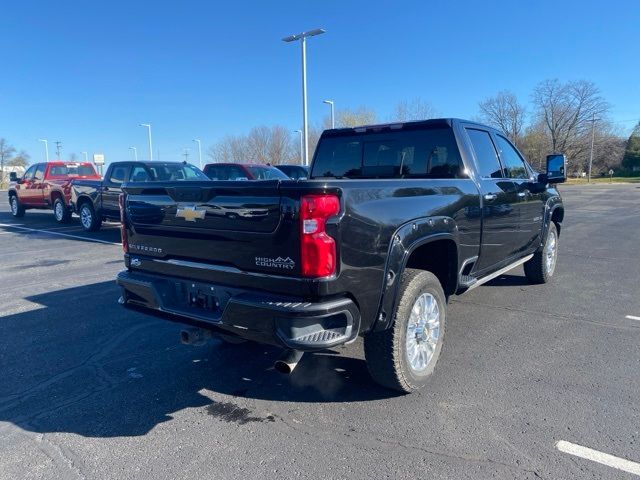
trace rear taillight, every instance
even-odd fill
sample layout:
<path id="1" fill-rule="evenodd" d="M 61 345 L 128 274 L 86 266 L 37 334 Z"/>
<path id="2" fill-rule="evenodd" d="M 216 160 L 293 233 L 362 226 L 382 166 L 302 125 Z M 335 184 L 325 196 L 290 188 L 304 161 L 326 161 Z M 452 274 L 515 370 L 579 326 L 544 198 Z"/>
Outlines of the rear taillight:
<path id="1" fill-rule="evenodd" d="M 335 240 L 327 234 L 325 229 L 327 218 L 339 214 L 340 208 L 340 201 L 336 195 L 322 194 L 324 195 L 309 195 L 301 197 L 301 208 L 300 212 L 301 226 L 301 272 L 304 277 L 316 278 L 329 276 L 335 273 L 336 267 L 336 249 Z"/>
<path id="2" fill-rule="evenodd" d="M 126 196 L 123 192 L 119 196 L 120 219 L 121 223 L 121 236 L 123 251 L 127 254 L 129 250 L 128 245 L 126 214 L 125 203 L 126 205 Z"/>

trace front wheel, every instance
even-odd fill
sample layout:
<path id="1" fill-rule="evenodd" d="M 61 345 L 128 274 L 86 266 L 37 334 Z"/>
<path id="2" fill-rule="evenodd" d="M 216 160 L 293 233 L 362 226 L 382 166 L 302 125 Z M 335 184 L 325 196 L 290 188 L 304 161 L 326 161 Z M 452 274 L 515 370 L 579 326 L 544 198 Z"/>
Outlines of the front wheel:
<path id="1" fill-rule="evenodd" d="M 531 283 L 537 284 L 541 284 L 549 282 L 554 273 L 557 261 L 558 251 L 558 231 L 555 223 L 551 222 L 548 230 L 544 245 L 538 250 L 530 260 L 524 263 L 524 271 L 526 276 Z"/>
<path id="2" fill-rule="evenodd" d="M 93 207 L 90 203 L 83 203 L 80 209 L 79 214 L 82 227 L 86 231 L 91 232 L 99 230 L 102 222 L 97 216 Z"/>
<path id="3" fill-rule="evenodd" d="M 11 212 L 13 217 L 19 218 L 24 216 L 25 214 L 25 209 L 20 203 L 17 197 L 15 194 L 11 196 L 10 201 Z"/>
<path id="4" fill-rule="evenodd" d="M 366 334 L 364 341 L 365 357 L 369 371 L 376 382 L 388 388 L 408 393 L 419 389 L 426 385 L 430 376 L 433 372 L 441 352 L 444 340 L 446 315 L 446 297 L 438 278 L 431 272 L 407 268 L 403 274 L 400 286 L 400 301 L 394 313 L 394 325 L 387 330 Z"/>
<path id="5" fill-rule="evenodd" d="M 54 201 L 53 208 L 55 218 L 58 223 L 65 223 L 69 221 L 71 217 L 71 212 L 64 203 L 62 199 L 58 198 Z"/>

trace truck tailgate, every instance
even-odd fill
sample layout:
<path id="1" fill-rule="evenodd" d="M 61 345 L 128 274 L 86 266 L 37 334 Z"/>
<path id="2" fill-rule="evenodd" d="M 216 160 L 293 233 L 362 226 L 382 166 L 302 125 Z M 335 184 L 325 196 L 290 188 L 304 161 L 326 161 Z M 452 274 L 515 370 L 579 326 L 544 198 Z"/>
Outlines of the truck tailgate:
<path id="1" fill-rule="evenodd" d="M 164 260 L 181 260 L 229 267 L 248 272 L 261 272 L 290 276 L 299 275 L 299 226 L 295 220 L 297 205 L 295 199 L 280 195 L 279 181 L 241 182 L 204 182 L 172 183 L 125 183 L 128 240 L 130 253 L 160 258 Z"/>

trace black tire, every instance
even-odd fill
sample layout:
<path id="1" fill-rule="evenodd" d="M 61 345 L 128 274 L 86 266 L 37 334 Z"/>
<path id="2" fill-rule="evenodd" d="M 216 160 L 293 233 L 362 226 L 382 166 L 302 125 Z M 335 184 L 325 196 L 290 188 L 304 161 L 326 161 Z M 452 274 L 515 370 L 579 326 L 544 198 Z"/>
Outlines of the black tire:
<path id="1" fill-rule="evenodd" d="M 413 269 L 406 269 L 402 276 L 399 295 L 400 301 L 394 313 L 394 323 L 392 327 L 386 330 L 367 334 L 364 339 L 364 348 L 366 361 L 370 374 L 376 382 L 385 387 L 407 393 L 417 390 L 425 386 L 437 363 L 444 341 L 446 318 L 446 297 L 438 278 L 431 272 Z M 407 350 L 407 334 L 410 323 L 410 317 L 415 304 L 424 294 L 428 294 L 425 298 L 430 298 L 436 301 L 439 314 L 439 328 L 432 355 L 424 368 L 418 371 L 412 367 Z M 434 336 L 433 330 L 429 330 L 428 336 Z M 419 332 L 415 329 L 416 339 Z"/>
<path id="2" fill-rule="evenodd" d="M 25 210 L 24 206 L 22 206 L 18 199 L 17 195 L 14 194 L 10 196 L 10 200 L 11 212 L 13 216 L 13 217 L 20 218 L 24 216 L 25 214 Z"/>
<path id="3" fill-rule="evenodd" d="M 532 284 L 543 284 L 549 282 L 553 275 L 557 261 L 558 249 L 558 231 L 554 222 L 551 222 L 543 245 L 538 250 L 530 260 L 524 263 L 524 271 L 527 278 Z M 553 259 L 549 261 L 549 250 L 552 250 Z"/>
<path id="4" fill-rule="evenodd" d="M 81 222 L 82 227 L 85 231 L 92 232 L 96 231 L 100 229 L 102 223 L 102 219 L 98 218 L 93 207 L 90 202 L 84 202 L 80 207 L 79 214 Z"/>
<path id="5" fill-rule="evenodd" d="M 70 220 L 71 216 L 71 212 L 69 208 L 65 205 L 64 201 L 60 198 L 56 198 L 53 204 L 53 208 L 54 216 L 56 221 L 61 224 L 66 223 Z"/>

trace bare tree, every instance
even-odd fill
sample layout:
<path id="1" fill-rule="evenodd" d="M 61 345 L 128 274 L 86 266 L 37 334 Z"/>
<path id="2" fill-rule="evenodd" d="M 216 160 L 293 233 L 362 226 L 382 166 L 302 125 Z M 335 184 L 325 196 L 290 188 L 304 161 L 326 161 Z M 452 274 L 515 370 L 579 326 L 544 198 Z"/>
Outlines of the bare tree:
<path id="1" fill-rule="evenodd" d="M 539 121 L 527 127 L 524 134 L 521 138 L 519 148 L 531 165 L 538 169 L 542 173 L 546 167 L 546 155 L 552 152 L 550 144 L 550 140 L 544 121 Z"/>
<path id="2" fill-rule="evenodd" d="M 501 91 L 496 96 L 488 98 L 479 103 L 481 115 L 481 119 L 485 122 L 501 130 L 515 144 L 520 147 L 524 128 L 526 111 L 525 107 L 519 103 L 517 97 L 511 91 Z"/>
<path id="3" fill-rule="evenodd" d="M 390 121 L 395 122 L 402 122 L 416 120 L 423 120 L 435 118 L 439 115 L 439 112 L 429 103 L 418 97 L 411 100 L 404 100 L 397 103 L 390 117 Z"/>
<path id="4" fill-rule="evenodd" d="M 376 123 L 377 116 L 374 110 L 368 107 L 362 106 L 355 109 L 341 109 L 336 112 L 336 127 L 340 128 L 343 127 L 354 127 Z"/>
<path id="5" fill-rule="evenodd" d="M 5 167 L 10 159 L 11 159 L 15 152 L 15 148 L 7 142 L 5 138 L 0 138 L 0 187 L 4 186 L 5 178 Z"/>
<path id="6" fill-rule="evenodd" d="M 544 122 L 550 138 L 551 149 L 555 152 L 566 154 L 570 163 L 574 165 L 582 164 L 590 148 L 590 135 L 592 122 L 595 117 L 598 121 L 594 128 L 600 129 L 607 124 L 606 119 L 609 107 L 594 83 L 582 80 L 561 83 L 556 79 L 542 81 L 534 90 L 533 99 L 537 117 Z"/>
<path id="7" fill-rule="evenodd" d="M 285 127 L 279 126 L 268 127 L 262 126 L 252 128 L 247 135 L 233 136 L 228 136 L 209 148 L 207 153 L 214 162 L 223 162 L 244 163 L 248 162 L 278 164 L 293 162 L 296 156 L 296 145 L 289 132 Z"/>
<path id="8" fill-rule="evenodd" d="M 17 155 L 16 155 L 6 163 L 8 166 L 19 167 L 26 167 L 29 163 L 30 159 L 30 155 L 24 150 L 20 150 Z"/>

